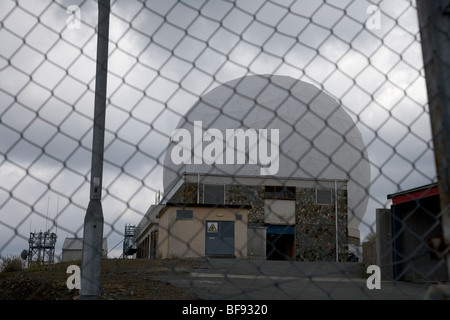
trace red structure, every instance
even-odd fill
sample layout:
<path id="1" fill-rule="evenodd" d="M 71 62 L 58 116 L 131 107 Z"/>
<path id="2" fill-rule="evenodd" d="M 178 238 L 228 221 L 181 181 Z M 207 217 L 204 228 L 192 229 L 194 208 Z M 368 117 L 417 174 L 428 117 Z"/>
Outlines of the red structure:
<path id="1" fill-rule="evenodd" d="M 396 280 L 417 281 L 448 281 L 448 274 L 445 261 L 436 249 L 432 244 L 436 239 L 442 239 L 442 234 L 441 213 L 439 193 L 437 183 L 434 183 L 387 195 L 387 198 L 392 200 L 390 212 L 390 223 L 384 222 L 384 226 L 381 231 L 380 237 L 389 238 L 390 248 L 384 248 L 392 251 L 391 260 L 385 254 L 382 258 L 386 260 L 384 264 L 391 265 L 393 278 Z"/>
<path id="2" fill-rule="evenodd" d="M 392 204 L 395 205 L 402 203 L 421 199 L 432 196 L 439 195 L 438 187 L 437 184 L 430 184 L 405 191 L 389 195 L 387 197 L 392 200 Z"/>

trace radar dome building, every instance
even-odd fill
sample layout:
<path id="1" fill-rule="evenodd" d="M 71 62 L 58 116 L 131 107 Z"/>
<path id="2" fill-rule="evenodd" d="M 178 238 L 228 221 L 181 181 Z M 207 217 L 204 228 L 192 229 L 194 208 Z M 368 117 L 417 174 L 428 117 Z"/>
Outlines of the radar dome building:
<path id="1" fill-rule="evenodd" d="M 212 90 L 200 98 L 180 121 L 171 136 L 164 160 L 164 209 L 158 211 L 159 225 L 158 246 L 162 257 L 214 255 L 212 248 L 220 248 L 217 253 L 251 258 L 313 260 L 334 259 L 345 262 L 349 243 L 359 244 L 359 226 L 367 207 L 370 178 L 370 166 L 362 136 L 352 119 L 337 101 L 314 86 L 287 76 L 270 75 L 256 75 L 243 77 L 226 83 Z M 199 223 L 199 246 L 191 253 L 193 245 L 176 249 L 163 246 L 169 236 L 170 221 L 185 221 L 191 218 Z M 226 244 L 213 243 L 218 237 L 208 231 L 208 226 L 228 228 L 229 250 L 225 250 Z M 245 222 L 248 230 L 244 240 L 231 231 L 225 220 L 237 223 Z M 222 221 L 213 211 L 228 208 L 232 215 Z M 196 215 L 197 208 L 211 206 L 202 217 Z M 173 219 L 163 219 L 173 211 Z M 151 235 L 140 234 L 141 240 Z M 192 207 L 186 211 L 186 204 Z"/>

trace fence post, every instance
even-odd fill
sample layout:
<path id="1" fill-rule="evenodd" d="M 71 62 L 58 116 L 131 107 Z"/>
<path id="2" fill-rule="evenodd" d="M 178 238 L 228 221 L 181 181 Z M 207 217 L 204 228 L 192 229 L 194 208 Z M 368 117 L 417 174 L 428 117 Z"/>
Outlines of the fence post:
<path id="1" fill-rule="evenodd" d="M 435 0 L 431 1 L 423 0 L 417 0 L 417 6 L 426 80 L 431 124 L 435 157 L 438 179 L 440 202 L 442 213 L 441 220 L 446 251 L 446 258 L 447 268 L 450 276 L 450 251 L 448 250 L 450 243 L 450 0 Z M 447 299 L 449 295 L 450 290 L 447 290 Z"/>
<path id="2" fill-rule="evenodd" d="M 100 292 L 100 280 L 103 238 L 103 228 L 104 220 L 101 202 L 103 165 L 104 141 L 106 102 L 107 76 L 109 29 L 110 0 L 98 0 L 97 62 L 96 73 L 95 102 L 92 152 L 90 198 L 84 222 L 83 246 L 82 261 L 80 299 L 98 299 Z"/>

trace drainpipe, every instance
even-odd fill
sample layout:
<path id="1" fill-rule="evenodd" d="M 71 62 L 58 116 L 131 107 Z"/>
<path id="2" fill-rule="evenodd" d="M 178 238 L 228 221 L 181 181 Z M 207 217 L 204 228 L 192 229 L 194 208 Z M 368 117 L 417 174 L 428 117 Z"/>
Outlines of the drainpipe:
<path id="1" fill-rule="evenodd" d="M 201 203 L 199 202 L 200 198 L 200 174 L 198 174 L 197 189 L 197 204 Z"/>
<path id="2" fill-rule="evenodd" d="M 336 245 L 336 262 L 340 261 L 338 259 L 338 207 L 337 190 L 337 180 L 335 180 L 335 223 L 336 241 L 335 239 Z"/>

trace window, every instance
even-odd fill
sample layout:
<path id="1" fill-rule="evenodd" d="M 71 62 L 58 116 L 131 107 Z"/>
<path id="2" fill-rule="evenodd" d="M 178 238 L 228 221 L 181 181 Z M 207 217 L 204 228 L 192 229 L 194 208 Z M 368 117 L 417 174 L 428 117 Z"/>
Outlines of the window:
<path id="1" fill-rule="evenodd" d="M 277 186 L 265 186 L 265 198 L 268 199 L 295 199 L 295 187 Z"/>
<path id="2" fill-rule="evenodd" d="M 179 220 L 192 220 L 193 218 L 193 210 L 177 210 L 176 213 L 176 219 Z"/>
<path id="3" fill-rule="evenodd" d="M 224 185 L 219 185 L 205 184 L 204 187 L 204 199 L 203 203 L 208 204 L 223 204 L 225 203 L 224 198 Z"/>
<path id="4" fill-rule="evenodd" d="M 316 204 L 326 205 L 330 205 L 333 204 L 332 190 L 330 189 L 316 189 Z"/>

